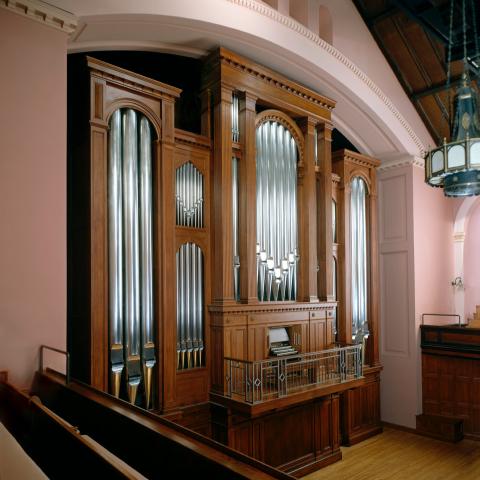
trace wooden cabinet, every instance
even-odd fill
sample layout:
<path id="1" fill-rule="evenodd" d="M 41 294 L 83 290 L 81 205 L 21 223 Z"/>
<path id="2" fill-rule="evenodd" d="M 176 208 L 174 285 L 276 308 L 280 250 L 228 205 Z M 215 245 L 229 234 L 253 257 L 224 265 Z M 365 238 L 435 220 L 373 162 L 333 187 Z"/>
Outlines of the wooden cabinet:
<path id="1" fill-rule="evenodd" d="M 301 476 L 306 474 L 341 458 L 339 421 L 340 411 L 340 402 L 339 395 L 333 394 L 297 406 L 293 405 L 282 408 L 278 411 L 255 418 L 250 418 L 234 414 L 226 408 L 223 413 L 223 421 L 228 431 L 227 440 L 228 445 L 252 457 L 296 476 Z"/>
<path id="2" fill-rule="evenodd" d="M 478 439 L 480 436 L 480 329 L 451 326 L 433 326 L 421 325 L 422 366 L 422 398 L 423 416 L 433 416 L 435 421 L 433 426 L 442 424 L 442 418 L 463 420 L 463 434 Z"/>

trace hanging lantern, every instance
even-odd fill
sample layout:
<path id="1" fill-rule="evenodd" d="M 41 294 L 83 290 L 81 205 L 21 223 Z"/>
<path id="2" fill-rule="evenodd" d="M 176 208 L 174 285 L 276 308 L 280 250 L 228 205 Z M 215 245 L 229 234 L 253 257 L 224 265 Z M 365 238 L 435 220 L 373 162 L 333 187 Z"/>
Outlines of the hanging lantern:
<path id="1" fill-rule="evenodd" d="M 454 99 L 454 112 L 451 138 L 448 144 L 445 138 L 443 144 L 429 151 L 425 158 L 425 166 L 426 182 L 431 186 L 444 188 L 444 194 L 448 197 L 460 197 L 476 195 L 480 194 L 480 121 L 478 109 L 478 96 L 466 71 L 464 71 L 460 86 L 457 90 Z M 450 82 L 450 64 L 452 43 L 453 9 L 453 0 L 452 0 L 451 9 L 448 61 L 447 88 Z M 464 43 L 464 65 L 467 65 L 466 42 L 465 9 L 465 0 L 462 1 Z M 471 12 L 475 20 L 475 11 Z"/>

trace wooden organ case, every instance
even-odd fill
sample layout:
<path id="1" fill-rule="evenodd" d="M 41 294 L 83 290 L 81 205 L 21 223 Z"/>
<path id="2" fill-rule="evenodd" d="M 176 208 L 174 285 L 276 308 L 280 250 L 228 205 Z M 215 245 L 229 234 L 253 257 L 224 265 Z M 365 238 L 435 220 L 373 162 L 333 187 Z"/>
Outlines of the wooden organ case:
<path id="1" fill-rule="evenodd" d="M 74 124 L 83 126 L 70 133 L 69 182 L 69 272 L 69 315 L 69 349 L 72 355 L 72 375 L 96 387 L 161 414 L 172 414 L 192 405 L 209 405 L 211 426 L 203 430 L 231 447 L 288 472 L 301 475 L 341 458 L 340 443 L 350 444 L 380 431 L 376 253 L 375 160 L 350 152 L 331 155 L 332 101 L 272 71 L 220 47 L 205 60 L 201 96 L 201 135 L 174 128 L 174 107 L 181 90 L 88 57 L 89 88 Z M 351 230 L 351 181 L 361 177 L 365 196 L 363 274 L 353 268 Z M 362 321 L 352 319 L 353 306 L 363 302 L 351 296 L 353 270 L 365 290 Z M 289 355 L 272 356 L 271 346 L 279 332 Z"/>

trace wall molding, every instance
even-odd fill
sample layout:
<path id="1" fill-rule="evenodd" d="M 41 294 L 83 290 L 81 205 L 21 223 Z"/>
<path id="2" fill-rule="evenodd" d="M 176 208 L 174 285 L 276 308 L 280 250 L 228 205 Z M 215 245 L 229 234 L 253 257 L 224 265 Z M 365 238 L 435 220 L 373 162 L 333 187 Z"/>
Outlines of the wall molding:
<path id="1" fill-rule="evenodd" d="M 388 97 L 383 92 L 377 84 L 371 79 L 353 62 L 338 50 L 315 33 L 291 17 L 282 14 L 273 8 L 256 0 L 226 0 L 229 2 L 260 14 L 287 27 L 308 39 L 341 62 L 345 66 L 375 94 L 398 120 L 419 150 L 421 156 L 425 155 L 426 147 L 415 133 L 410 125 Z"/>
<path id="2" fill-rule="evenodd" d="M 73 33 L 77 26 L 77 17 L 71 13 L 38 0 L 0 0 L 0 7 L 9 11 L 38 22 L 48 27 L 65 32 L 69 35 Z"/>
<path id="3" fill-rule="evenodd" d="M 404 157 L 383 162 L 377 169 L 380 172 L 393 170 L 394 169 L 401 168 L 407 166 L 412 166 L 424 169 L 424 159 L 419 157 L 412 156 L 410 157 Z"/>

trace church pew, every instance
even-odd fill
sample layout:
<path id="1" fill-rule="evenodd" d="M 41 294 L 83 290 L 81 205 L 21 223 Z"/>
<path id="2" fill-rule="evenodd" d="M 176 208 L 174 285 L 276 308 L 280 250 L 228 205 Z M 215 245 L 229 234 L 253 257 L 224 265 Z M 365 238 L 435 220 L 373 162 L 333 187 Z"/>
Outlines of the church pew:
<path id="1" fill-rule="evenodd" d="M 32 387 L 32 394 L 40 396 L 42 402 L 71 424 L 78 426 L 83 433 L 89 436 L 130 465 L 147 478 L 193 478 L 238 479 L 291 479 L 292 477 L 262 463 L 153 414 L 88 386 L 74 381 L 66 385 L 63 377 L 52 373 L 43 373 L 37 372 Z"/>
<path id="2" fill-rule="evenodd" d="M 141 479 L 145 478 L 123 463 L 91 442 L 83 438 L 76 428 L 69 424 L 43 405 L 39 398 L 29 396 L 5 381 L 0 381 L 0 421 L 17 441 L 24 450 L 47 476 L 52 479 L 75 478 L 86 478 L 93 475 L 101 478 L 118 479 Z"/>

